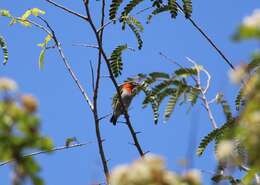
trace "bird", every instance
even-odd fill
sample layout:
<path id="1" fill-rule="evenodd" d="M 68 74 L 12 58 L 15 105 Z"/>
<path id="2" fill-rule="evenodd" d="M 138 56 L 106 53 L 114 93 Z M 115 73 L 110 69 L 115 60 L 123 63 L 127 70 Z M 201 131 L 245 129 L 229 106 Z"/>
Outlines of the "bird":
<path id="1" fill-rule="evenodd" d="M 132 99 L 134 96 L 134 89 L 139 85 L 135 82 L 130 82 L 128 81 L 119 86 L 123 103 L 125 107 L 125 109 L 129 109 L 128 108 L 131 103 Z M 120 103 L 119 98 L 117 93 L 116 93 L 113 98 L 112 105 L 113 110 L 113 114 L 110 120 L 111 124 L 112 122 L 114 126 L 115 124 L 116 126 L 117 120 L 124 112 L 122 105 Z"/>

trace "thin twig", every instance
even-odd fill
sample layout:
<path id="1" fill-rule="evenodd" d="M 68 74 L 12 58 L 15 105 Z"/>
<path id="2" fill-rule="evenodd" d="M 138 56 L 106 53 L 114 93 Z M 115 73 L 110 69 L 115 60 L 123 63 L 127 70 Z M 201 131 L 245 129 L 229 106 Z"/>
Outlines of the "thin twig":
<path id="1" fill-rule="evenodd" d="M 67 12 L 76 16 L 85 20 L 88 20 L 88 18 L 72 10 L 68 9 L 68 8 L 61 5 L 51 0 L 44 0 L 47 2 L 55 6 L 56 7 L 57 7 Z"/>
<path id="2" fill-rule="evenodd" d="M 190 16 L 188 19 L 191 23 L 202 35 L 210 44 L 217 52 L 224 60 L 233 70 L 235 69 L 233 65 L 229 60 L 213 41 L 200 27 Z M 184 12 L 183 8 L 176 2 L 176 3 L 178 7 L 181 11 L 182 12 Z"/>
<path id="3" fill-rule="evenodd" d="M 99 121 L 104 119 L 112 115 L 114 113 L 110 113 L 108 114 L 107 114 L 99 118 Z"/>
<path id="4" fill-rule="evenodd" d="M 85 143 L 81 143 L 73 144 L 68 146 L 64 146 L 56 147 L 50 150 L 46 150 L 34 152 L 29 154 L 24 155 L 23 158 L 35 156 L 42 154 L 44 154 L 58 151 L 72 148 L 84 146 L 90 144 L 94 142 L 87 142 Z M 0 166 L 2 166 L 15 161 L 13 160 L 15 159 L 13 159 L 0 163 Z"/>
<path id="5" fill-rule="evenodd" d="M 58 40 L 54 31 L 46 20 L 39 16 L 38 16 L 41 20 L 45 22 L 46 26 L 50 29 L 51 33 L 51 34 L 56 45 L 58 49 L 58 51 L 66 68 L 74 81 L 80 90 L 84 98 L 88 104 L 91 110 L 93 111 L 93 105 L 87 93 L 84 89 L 77 77 L 73 70 L 72 69 L 66 58 L 61 46 L 60 42 Z"/>
<path id="6" fill-rule="evenodd" d="M 111 80 L 113 83 L 116 89 L 119 99 L 119 101 L 123 109 L 124 115 L 129 129 L 133 139 L 136 147 L 140 155 L 140 156 L 144 156 L 144 153 L 138 140 L 134 130 L 130 121 L 129 115 L 123 103 L 119 87 L 115 78 L 112 71 L 109 60 L 107 56 L 104 51 L 102 43 L 100 40 L 99 35 L 95 26 L 92 20 L 92 19 L 89 8 L 89 0 L 83 0 L 85 7 L 88 19 L 88 21 L 96 37 L 97 42 L 99 47 L 99 49 L 106 63 L 110 76 Z"/>
<path id="7" fill-rule="evenodd" d="M 186 68 L 177 62 L 167 56 L 161 52 L 159 52 L 159 56 L 160 55 L 164 58 L 170 62 L 174 63 L 174 64 L 188 72 L 189 72 Z M 196 80 L 194 76 L 192 74 L 191 77 L 196 83 Z"/>
<path id="8" fill-rule="evenodd" d="M 197 70 L 197 77 L 196 79 L 197 87 L 201 94 L 201 99 L 203 103 L 203 105 L 204 105 L 209 117 L 211 123 L 213 128 L 216 129 L 218 128 L 215 120 L 210 107 L 209 104 L 209 103 L 206 96 L 207 91 L 210 85 L 210 81 L 211 77 L 209 73 L 208 72 L 206 73 L 208 77 L 207 81 L 207 85 L 205 89 L 202 88 L 201 84 L 201 80 L 200 73 L 201 69 L 198 69 L 199 68 L 195 66 L 198 66 L 198 64 L 194 61 L 191 59 L 187 57 L 187 60 L 192 63 L 195 67 L 196 71 Z M 205 72 L 205 69 L 202 71 Z"/>
<path id="9" fill-rule="evenodd" d="M 91 70 L 91 75 L 92 89 L 94 93 L 95 85 L 94 72 L 92 61 L 90 60 L 89 62 Z"/>
<path id="10" fill-rule="evenodd" d="M 96 45 L 90 44 L 79 43 L 75 43 L 77 44 L 71 44 L 74 46 L 79 46 L 91 48 L 98 49 L 100 48 Z M 137 51 L 135 49 L 131 47 L 127 47 L 127 49 L 133 52 Z"/>
<path id="11" fill-rule="evenodd" d="M 27 22 L 42 30 L 48 34 L 48 35 L 52 35 L 52 33 L 45 27 L 44 26 L 33 21 L 28 19 L 27 18 L 26 21 Z M 16 17 L 15 19 L 22 21 L 25 21 L 25 20 L 23 20 L 20 18 Z"/>
<path id="12" fill-rule="evenodd" d="M 87 47 L 91 48 L 98 49 L 98 46 L 96 45 L 89 44 L 79 43 L 75 43 L 77 44 L 72 44 L 72 46 L 78 46 Z"/>
<path id="13" fill-rule="evenodd" d="M 97 74 L 96 78 L 96 82 L 94 86 L 94 91 L 93 102 L 94 108 L 93 113 L 95 121 L 95 125 L 96 135 L 97 138 L 99 151 L 102 162 L 104 172 L 106 179 L 107 184 L 109 184 L 109 171 L 107 161 L 108 161 L 106 158 L 104 149 L 102 144 L 104 140 L 101 138 L 100 127 L 100 121 L 98 113 L 98 106 L 97 104 L 99 92 L 100 78 L 101 73 L 101 69 L 102 55 L 100 49 L 98 52 L 98 63 L 97 70 L 96 74 Z M 105 0 L 102 0 L 102 3 L 101 18 L 100 24 L 101 28 L 104 24 L 105 14 L 105 7 L 106 5 Z M 103 32 L 104 30 L 102 29 L 99 34 L 98 37 L 100 40 L 101 44 L 103 44 Z"/>
<path id="14" fill-rule="evenodd" d="M 97 32 L 100 32 L 101 29 L 103 29 L 114 22 L 121 19 L 121 17 L 118 17 L 114 19 L 109 21 L 99 28 L 98 27 Z M 137 15 L 141 14 L 146 11 L 154 7 L 148 7 L 140 10 L 136 13 L 133 15 Z"/>

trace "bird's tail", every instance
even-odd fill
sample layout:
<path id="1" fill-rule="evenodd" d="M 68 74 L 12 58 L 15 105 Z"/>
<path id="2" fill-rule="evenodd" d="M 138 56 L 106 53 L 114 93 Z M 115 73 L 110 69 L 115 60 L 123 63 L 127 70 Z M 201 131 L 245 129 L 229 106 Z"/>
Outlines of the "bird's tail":
<path id="1" fill-rule="evenodd" d="M 117 119 L 118 117 L 114 114 L 113 114 L 110 120 L 111 123 L 113 123 L 113 125 L 116 125 Z"/>

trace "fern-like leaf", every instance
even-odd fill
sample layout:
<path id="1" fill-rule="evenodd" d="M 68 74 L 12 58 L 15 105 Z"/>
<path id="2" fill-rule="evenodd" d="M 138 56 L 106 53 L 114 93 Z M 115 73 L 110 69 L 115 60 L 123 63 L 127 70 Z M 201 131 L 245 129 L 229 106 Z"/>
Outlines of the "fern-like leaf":
<path id="1" fill-rule="evenodd" d="M 140 86 L 142 91 L 145 93 L 146 97 L 149 97 L 149 101 L 151 104 L 153 112 L 154 119 L 154 123 L 156 124 L 158 123 L 159 115 L 159 105 L 157 99 L 157 97 L 155 96 L 151 96 L 151 92 L 149 88 L 150 82 L 151 84 L 154 80 L 155 79 L 148 78 L 142 82 Z"/>
<path id="2" fill-rule="evenodd" d="M 192 13 L 192 1 L 190 0 L 182 0 L 183 2 L 183 10 L 186 18 L 190 18 Z"/>
<path id="3" fill-rule="evenodd" d="M 164 115 L 165 121 L 167 121 L 170 117 L 175 107 L 177 102 L 180 95 L 180 93 L 178 89 L 177 91 L 176 91 L 171 95 L 165 110 Z"/>
<path id="4" fill-rule="evenodd" d="M 209 143 L 213 141 L 214 140 L 215 140 L 225 133 L 225 131 L 229 128 L 234 125 L 234 119 L 229 122 L 225 123 L 222 127 L 216 129 L 211 132 L 206 136 L 202 139 L 197 150 L 197 155 L 200 156 L 204 153 L 205 150 Z"/>
<path id="5" fill-rule="evenodd" d="M 121 13 L 121 17 L 128 15 L 137 5 L 144 1 L 145 0 L 131 0 L 126 6 L 124 9 L 125 10 Z"/>
<path id="6" fill-rule="evenodd" d="M 160 7 L 159 7 L 152 11 L 152 12 L 149 16 L 148 14 L 147 21 L 145 22 L 150 23 L 151 21 L 151 20 L 154 16 L 159 14 L 165 12 L 169 11 L 170 9 L 168 5 L 164 5 Z"/>
<path id="7" fill-rule="evenodd" d="M 111 55 L 110 59 L 111 63 L 110 62 L 111 68 L 111 69 L 115 77 L 119 77 L 117 76 L 121 75 L 121 72 L 123 68 L 122 57 L 122 53 L 126 48 L 127 50 L 127 45 L 125 44 L 126 45 L 121 45 L 114 49 L 114 50 Z"/>
<path id="8" fill-rule="evenodd" d="M 4 56 L 3 64 L 7 64 L 8 60 L 8 53 L 7 44 L 3 36 L 0 35 L 0 46 L 3 52 L 3 58 Z"/>
<path id="9" fill-rule="evenodd" d="M 247 66 L 247 71 L 250 72 L 254 71 L 255 69 L 260 67 L 260 54 L 258 53 L 256 54 L 254 54 L 251 61 L 250 62 Z"/>
<path id="10" fill-rule="evenodd" d="M 133 32 L 134 33 L 138 43 L 138 49 L 140 50 L 142 48 L 143 44 L 143 42 L 140 34 L 139 31 L 131 22 L 127 21 L 127 23 L 129 27 Z"/>
<path id="11" fill-rule="evenodd" d="M 177 69 L 175 72 L 176 75 L 179 76 L 187 77 L 188 76 L 197 75 L 197 70 L 193 68 L 179 68 L 181 69 Z"/>
<path id="12" fill-rule="evenodd" d="M 178 6 L 177 8 L 176 0 L 168 0 L 168 5 L 170 10 L 171 16 L 172 18 L 176 18 L 176 17 L 178 13 Z"/>
<path id="13" fill-rule="evenodd" d="M 231 121 L 233 118 L 232 113 L 230 107 L 228 103 L 224 98 L 223 100 L 223 94 L 219 94 L 218 96 L 217 103 L 221 103 L 219 104 L 221 105 L 227 121 Z"/>
<path id="14" fill-rule="evenodd" d="M 169 79 L 170 78 L 169 74 L 161 72 L 153 72 L 148 75 L 155 79 L 161 79 L 159 78 L 165 79 Z"/>
<path id="15" fill-rule="evenodd" d="M 244 105 L 243 90 L 243 88 L 241 88 L 238 93 L 235 100 L 236 110 L 239 111 L 241 107 L 241 105 Z"/>
<path id="16" fill-rule="evenodd" d="M 167 97 L 171 95 L 176 93 L 177 89 L 176 91 L 176 88 L 167 88 L 157 94 L 157 99 L 159 106 L 163 100 Z"/>
<path id="17" fill-rule="evenodd" d="M 190 101 L 192 106 L 196 104 L 197 101 L 200 94 L 200 90 L 196 88 L 191 88 L 191 90 L 189 92 L 189 99 L 188 97 L 189 103 Z"/>
<path id="18" fill-rule="evenodd" d="M 120 6 L 123 1 L 124 0 L 112 0 L 112 2 L 110 6 L 109 13 L 109 18 L 110 20 L 114 20 L 116 17 L 117 12 Z"/>
<path id="19" fill-rule="evenodd" d="M 136 25 L 134 26 L 140 30 L 137 31 L 142 32 L 144 31 L 144 28 L 141 22 L 134 17 L 132 16 L 128 16 L 127 19 L 128 21 L 134 25 Z"/>

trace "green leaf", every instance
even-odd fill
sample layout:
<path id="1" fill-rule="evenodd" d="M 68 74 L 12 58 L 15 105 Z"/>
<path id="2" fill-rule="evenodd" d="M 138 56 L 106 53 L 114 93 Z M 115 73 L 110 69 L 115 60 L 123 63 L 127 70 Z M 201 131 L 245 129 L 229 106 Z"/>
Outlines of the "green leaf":
<path id="1" fill-rule="evenodd" d="M 221 105 L 226 118 L 227 123 L 228 122 L 232 120 L 233 118 L 232 113 L 230 107 L 228 103 L 224 98 L 223 100 L 223 94 L 218 94 L 218 99 L 217 103 L 220 103 Z"/>
<path id="2" fill-rule="evenodd" d="M 189 96 L 188 101 L 190 101 L 192 106 L 195 105 L 198 99 L 200 94 L 200 90 L 195 87 L 196 88 L 191 88 L 190 93 L 189 91 Z"/>
<path id="3" fill-rule="evenodd" d="M 127 16 L 127 21 L 130 21 L 128 22 L 132 24 L 136 27 L 136 29 L 137 27 L 139 32 L 143 32 L 144 30 L 144 28 L 140 21 L 135 18 L 136 17 L 131 16 Z"/>
<path id="4" fill-rule="evenodd" d="M 181 68 L 177 70 L 176 69 L 175 73 L 177 76 L 181 76 L 185 77 L 195 75 L 197 75 L 197 70 L 193 68 Z"/>
<path id="5" fill-rule="evenodd" d="M 9 11 L 10 10 L 1 9 L 0 11 L 0 15 L 6 17 L 11 18 L 12 16 Z"/>
<path id="6" fill-rule="evenodd" d="M 79 142 L 78 141 L 76 137 L 69 137 L 71 138 L 67 138 L 65 144 L 66 147 L 68 147 L 75 142 Z"/>
<path id="7" fill-rule="evenodd" d="M 168 5 L 164 5 L 161 7 L 159 7 L 152 11 L 152 12 L 147 18 L 147 23 L 150 23 L 152 18 L 156 15 L 160 14 L 161 13 L 166 12 L 170 10 L 170 7 Z"/>
<path id="8" fill-rule="evenodd" d="M 247 65 L 247 71 L 251 72 L 260 67 L 260 52 L 255 52 L 257 53 L 253 54 L 251 62 Z"/>
<path id="9" fill-rule="evenodd" d="M 192 1 L 190 0 L 182 0 L 183 2 L 183 7 L 184 13 L 186 18 L 190 18 L 192 13 Z"/>
<path id="10" fill-rule="evenodd" d="M 155 79 L 164 78 L 165 79 L 169 79 L 170 78 L 169 74 L 162 72 L 153 72 L 148 75 Z"/>
<path id="11" fill-rule="evenodd" d="M 149 97 L 149 100 L 148 100 L 152 107 L 153 113 L 154 123 L 156 124 L 158 123 L 159 115 L 159 106 L 156 96 L 151 96 L 151 92 L 149 88 L 148 89 L 149 83 L 148 81 L 143 81 L 140 87 L 141 87 L 142 91 L 145 93 L 146 97 Z"/>
<path id="12" fill-rule="evenodd" d="M 121 17 L 128 15 L 134 8 L 142 2 L 145 0 L 131 0 L 126 6 L 124 9 L 125 10 L 121 13 Z"/>
<path id="13" fill-rule="evenodd" d="M 120 45 L 116 48 L 114 50 L 111 55 L 110 60 L 111 69 L 115 77 L 119 77 L 117 76 L 121 75 L 121 72 L 123 68 L 122 57 L 122 53 L 126 48 L 127 50 L 127 46 L 126 44 L 124 45 Z"/>
<path id="14" fill-rule="evenodd" d="M 240 110 L 242 104 L 243 105 L 244 105 L 243 90 L 243 88 L 241 88 L 238 93 L 235 100 L 236 110 Z"/>
<path id="15" fill-rule="evenodd" d="M 39 68 L 40 69 L 42 70 L 44 66 L 44 61 L 46 49 L 44 48 L 43 48 L 40 53 L 38 62 Z"/>
<path id="16" fill-rule="evenodd" d="M 43 43 L 38 44 L 38 46 L 42 48 L 41 52 L 40 53 L 38 62 L 39 68 L 40 69 L 42 70 L 44 66 L 44 60 L 47 46 L 50 41 L 51 41 L 52 37 L 51 35 L 47 35 L 45 38 Z"/>
<path id="17" fill-rule="evenodd" d="M 138 43 L 138 49 L 140 50 L 141 49 L 143 45 L 143 40 L 142 42 L 141 36 L 138 29 L 134 26 L 135 25 L 130 22 L 128 20 L 127 23 L 129 27 L 133 32 L 134 33 Z"/>
<path id="18" fill-rule="evenodd" d="M 26 26 L 31 26 L 31 22 L 30 24 L 27 20 L 29 17 L 30 16 L 32 15 L 37 17 L 38 16 L 40 15 L 38 14 L 45 14 L 45 12 L 37 8 L 34 8 L 27 10 L 20 18 L 18 21 L 23 25 Z"/>
<path id="19" fill-rule="evenodd" d="M 255 27 L 250 27 L 242 25 L 238 28 L 238 29 L 236 33 L 233 35 L 233 39 L 234 41 L 238 41 L 250 39 L 260 39 L 260 29 L 259 29 Z"/>
<path id="20" fill-rule="evenodd" d="M 200 156 L 204 153 L 205 150 L 209 143 L 216 139 L 222 135 L 223 135 L 226 130 L 233 126 L 235 122 L 234 119 L 229 122 L 225 123 L 222 127 L 216 129 L 211 132 L 206 136 L 202 139 L 197 150 L 197 155 Z"/>
<path id="21" fill-rule="evenodd" d="M 178 6 L 177 8 L 176 0 L 168 0 L 168 5 L 170 10 L 171 16 L 172 18 L 176 18 L 176 17 L 178 13 Z"/>
<path id="22" fill-rule="evenodd" d="M 123 1 L 124 0 L 112 0 L 112 2 L 110 6 L 109 13 L 109 19 L 112 20 L 116 18 L 117 10 L 118 12 L 119 7 Z"/>
<path id="23" fill-rule="evenodd" d="M 158 94 L 166 88 L 170 86 L 172 84 L 172 80 L 164 80 L 164 81 L 160 83 L 153 87 L 148 97 L 147 95 L 143 102 L 143 107 L 146 107 L 149 102 L 150 98 L 150 97 L 154 96 L 158 96 L 156 95 Z"/>
<path id="24" fill-rule="evenodd" d="M 257 169 L 250 169 L 243 178 L 242 180 L 242 184 L 245 185 L 251 185 L 252 183 L 253 177 L 254 179 L 255 174 L 259 172 Z"/>
<path id="25" fill-rule="evenodd" d="M 7 64 L 8 60 L 8 53 L 7 44 L 3 36 L 0 35 L 0 46 L 3 52 L 4 59 L 3 64 Z"/>
<path id="26" fill-rule="evenodd" d="M 175 107 L 177 102 L 180 95 L 179 90 L 176 91 L 171 95 L 165 110 L 164 115 L 165 121 L 167 121 L 170 117 Z"/>

